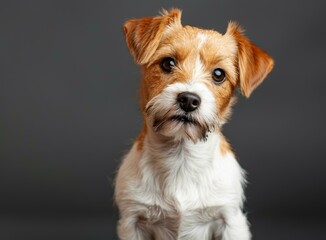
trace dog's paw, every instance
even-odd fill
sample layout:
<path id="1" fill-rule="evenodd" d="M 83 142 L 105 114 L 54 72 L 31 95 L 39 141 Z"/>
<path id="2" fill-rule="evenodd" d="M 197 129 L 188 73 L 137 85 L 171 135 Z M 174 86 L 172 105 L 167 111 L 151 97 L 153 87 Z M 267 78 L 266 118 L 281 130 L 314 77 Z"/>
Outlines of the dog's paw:
<path id="1" fill-rule="evenodd" d="M 152 224 L 157 223 L 165 218 L 164 210 L 160 207 L 156 205 L 152 205 L 154 206 L 148 206 L 138 217 L 139 222 L 148 224 Z"/>

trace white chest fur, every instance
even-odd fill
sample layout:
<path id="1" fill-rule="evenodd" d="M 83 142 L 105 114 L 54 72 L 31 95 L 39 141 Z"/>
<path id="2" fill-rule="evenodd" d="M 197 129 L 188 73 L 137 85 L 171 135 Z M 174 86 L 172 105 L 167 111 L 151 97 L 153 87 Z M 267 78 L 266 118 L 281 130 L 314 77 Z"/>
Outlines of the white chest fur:
<path id="1" fill-rule="evenodd" d="M 243 194 L 242 185 L 244 181 L 243 172 L 236 160 L 232 152 L 222 154 L 220 149 L 221 135 L 212 132 L 209 136 L 206 142 L 197 142 L 196 144 L 191 141 L 183 140 L 177 143 L 172 144 L 169 142 L 156 142 L 151 139 L 146 139 L 143 151 L 139 152 L 135 145 L 126 157 L 120 169 L 117 182 L 125 186 L 117 186 L 121 191 L 117 192 L 117 197 L 128 198 L 149 205 L 155 205 L 164 206 L 167 199 L 172 200 L 177 204 L 178 210 L 182 212 L 187 210 L 198 209 L 214 206 L 225 206 L 225 205 L 237 207 L 241 206 L 243 198 Z M 152 144 L 148 144 L 150 140 Z"/>
<path id="2" fill-rule="evenodd" d="M 187 240 L 210 239 L 214 236 L 218 236 L 222 233 L 226 235 L 223 239 L 235 239 L 248 240 L 250 236 L 246 219 L 241 210 L 243 199 L 243 191 L 242 186 L 245 181 L 244 175 L 232 152 L 222 152 L 220 147 L 224 137 L 216 133 L 210 133 L 206 142 L 199 142 L 195 143 L 183 140 L 179 142 L 158 141 L 147 136 L 142 150 L 138 150 L 135 144 L 124 160 L 119 170 L 116 181 L 116 201 L 120 210 L 121 218 L 118 230 L 121 239 L 151 239 L 150 236 L 154 236 L 158 239 L 173 240 Z M 236 230 L 229 226 L 237 226 Z"/>

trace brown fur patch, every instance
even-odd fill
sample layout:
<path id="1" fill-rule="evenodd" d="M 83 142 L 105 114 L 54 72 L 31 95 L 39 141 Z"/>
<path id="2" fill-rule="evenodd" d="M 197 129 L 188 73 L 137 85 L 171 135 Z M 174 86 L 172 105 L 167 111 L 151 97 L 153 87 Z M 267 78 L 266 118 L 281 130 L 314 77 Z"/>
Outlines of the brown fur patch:
<path id="1" fill-rule="evenodd" d="M 136 62 L 140 64 L 146 64 L 149 60 L 157 48 L 161 40 L 168 25 L 175 26 L 181 26 L 181 13 L 178 9 L 173 9 L 169 12 L 165 11 L 162 16 L 152 17 L 147 17 L 139 19 L 132 19 L 127 21 L 124 26 L 124 31 L 126 39 L 127 45 Z"/>
<path id="2" fill-rule="evenodd" d="M 223 137 L 222 139 L 221 137 L 220 147 L 219 145 L 221 153 L 223 155 L 224 155 L 228 153 L 233 152 L 231 147 L 227 140 Z"/>
<path id="3" fill-rule="evenodd" d="M 228 35 L 232 35 L 236 40 L 238 44 L 238 60 L 239 76 L 241 89 L 243 93 L 246 97 L 249 97 L 254 89 L 261 83 L 270 72 L 273 68 L 274 64 L 274 60 L 264 51 L 248 40 L 242 33 L 243 31 L 239 24 L 234 22 L 230 22 L 228 26 L 227 33 Z"/>
<path id="4" fill-rule="evenodd" d="M 144 144 L 145 139 L 147 132 L 147 127 L 144 123 L 142 130 L 138 136 L 136 140 L 137 145 L 137 149 L 138 151 L 142 151 Z"/>

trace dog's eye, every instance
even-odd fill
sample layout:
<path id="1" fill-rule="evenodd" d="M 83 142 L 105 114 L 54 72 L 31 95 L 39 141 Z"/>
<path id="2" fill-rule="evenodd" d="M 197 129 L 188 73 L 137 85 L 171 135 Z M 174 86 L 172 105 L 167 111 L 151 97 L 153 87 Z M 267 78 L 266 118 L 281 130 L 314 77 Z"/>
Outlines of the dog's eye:
<path id="1" fill-rule="evenodd" d="M 160 65 L 162 70 L 167 73 L 170 73 L 175 66 L 176 66 L 176 62 L 173 58 L 169 57 L 167 57 L 162 60 Z"/>
<path id="2" fill-rule="evenodd" d="M 224 82 L 225 78 L 225 74 L 224 70 L 220 68 L 216 68 L 212 73 L 212 76 L 214 80 L 216 83 L 220 83 Z"/>

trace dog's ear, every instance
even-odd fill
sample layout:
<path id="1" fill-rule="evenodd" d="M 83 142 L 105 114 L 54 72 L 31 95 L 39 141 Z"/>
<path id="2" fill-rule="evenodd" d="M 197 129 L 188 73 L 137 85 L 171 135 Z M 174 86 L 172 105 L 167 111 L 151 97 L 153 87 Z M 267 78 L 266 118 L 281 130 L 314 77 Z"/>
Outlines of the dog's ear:
<path id="1" fill-rule="evenodd" d="M 127 21 L 124 25 L 124 31 L 127 45 L 131 53 L 135 60 L 139 64 L 147 64 L 150 58 L 156 50 L 162 38 L 167 31 L 172 28 L 177 27 L 181 27 L 181 11 L 178 9 L 173 9 L 170 11 L 163 10 L 162 15 L 154 17 L 147 17 L 139 19 L 132 19 Z"/>
<path id="2" fill-rule="evenodd" d="M 264 51 L 252 43 L 243 35 L 243 31 L 240 25 L 234 22 L 229 22 L 227 30 L 227 34 L 231 34 L 235 39 L 237 43 L 238 47 L 238 53 L 237 66 L 238 66 L 240 86 L 242 94 L 249 97 L 255 88 L 262 83 L 262 82 L 271 70 L 273 69 L 274 63 L 273 59 Z"/>

